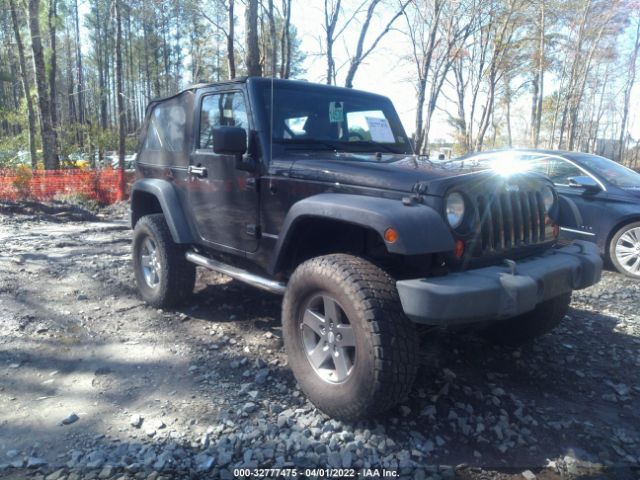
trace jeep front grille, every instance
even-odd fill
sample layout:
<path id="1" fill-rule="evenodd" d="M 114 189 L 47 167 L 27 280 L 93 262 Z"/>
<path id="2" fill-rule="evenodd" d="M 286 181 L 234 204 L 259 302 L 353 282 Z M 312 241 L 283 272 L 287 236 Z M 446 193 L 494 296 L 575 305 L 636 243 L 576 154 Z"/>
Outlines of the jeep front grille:
<path id="1" fill-rule="evenodd" d="M 541 193 L 536 191 L 508 191 L 502 189 L 491 195 L 478 195 L 477 204 L 480 222 L 475 254 L 479 255 L 532 245 L 540 244 L 552 240 L 552 227 L 545 212 Z"/>

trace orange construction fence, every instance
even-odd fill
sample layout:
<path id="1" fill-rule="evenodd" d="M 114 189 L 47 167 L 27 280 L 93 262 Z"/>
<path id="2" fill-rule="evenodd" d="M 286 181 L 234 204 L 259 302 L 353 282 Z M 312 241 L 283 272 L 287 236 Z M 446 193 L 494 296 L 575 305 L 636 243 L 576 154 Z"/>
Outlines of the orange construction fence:
<path id="1" fill-rule="evenodd" d="M 106 205 L 124 199 L 126 192 L 120 192 L 120 185 L 121 171 L 116 169 L 104 169 L 34 170 L 27 168 L 19 168 L 15 169 L 0 169 L 0 200 L 32 200 L 43 201 L 59 199 L 60 197 L 77 195 L 94 200 L 100 204 Z M 125 171 L 125 185 L 129 184 L 132 175 Z"/>

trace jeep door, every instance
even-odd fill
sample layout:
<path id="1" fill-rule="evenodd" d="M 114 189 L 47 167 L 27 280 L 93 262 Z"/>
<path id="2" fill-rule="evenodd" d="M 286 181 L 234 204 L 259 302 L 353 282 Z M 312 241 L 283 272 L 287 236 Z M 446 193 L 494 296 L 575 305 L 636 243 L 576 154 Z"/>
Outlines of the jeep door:
<path id="1" fill-rule="evenodd" d="M 194 123 L 195 138 L 193 152 L 190 159 L 189 176 L 189 199 L 193 222 L 202 241 L 224 250 L 239 252 L 253 252 L 257 250 L 258 242 L 256 233 L 258 214 L 258 194 L 255 187 L 255 173 L 236 169 L 237 158 L 233 155 L 216 154 L 213 150 L 213 130 L 218 127 L 231 126 L 244 128 L 247 132 L 247 139 L 251 138 L 251 118 L 245 93 L 240 89 L 212 89 L 203 91 L 197 98 Z M 246 155 L 251 155 L 256 146 L 250 143 Z"/>

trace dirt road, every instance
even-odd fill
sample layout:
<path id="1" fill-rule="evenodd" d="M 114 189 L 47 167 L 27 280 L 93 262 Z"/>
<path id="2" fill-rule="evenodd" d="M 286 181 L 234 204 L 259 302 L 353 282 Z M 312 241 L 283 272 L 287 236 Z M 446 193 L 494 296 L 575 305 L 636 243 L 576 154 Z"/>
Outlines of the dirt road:
<path id="1" fill-rule="evenodd" d="M 348 426 L 318 413 L 296 387 L 283 352 L 279 322 L 280 299 L 211 273 L 200 272 L 196 294 L 191 306 L 173 312 L 148 308 L 136 297 L 130 265 L 130 233 L 121 207 L 96 216 L 64 206 L 0 205 L 0 474 L 15 478 L 25 474 L 47 479 L 100 478 L 233 478 L 234 467 L 390 467 L 408 478 L 522 478 L 522 472 L 543 478 L 572 477 L 583 474 L 636 479 L 640 462 L 640 302 L 640 284 L 608 272 L 600 285 L 577 294 L 563 326 L 531 347 L 516 350 L 492 346 L 471 335 L 431 332 L 423 340 L 423 367 L 409 400 L 383 419 Z"/>

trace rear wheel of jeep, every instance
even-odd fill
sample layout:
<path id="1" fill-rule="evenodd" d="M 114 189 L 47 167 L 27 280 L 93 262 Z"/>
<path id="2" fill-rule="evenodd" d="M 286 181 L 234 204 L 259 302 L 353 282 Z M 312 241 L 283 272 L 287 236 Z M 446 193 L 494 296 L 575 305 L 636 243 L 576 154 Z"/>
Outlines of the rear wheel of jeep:
<path id="1" fill-rule="evenodd" d="M 482 336 L 493 343 L 517 346 L 531 341 L 538 337 L 551 331 L 562 322 L 568 310 L 571 300 L 571 293 L 569 292 L 558 296 L 541 303 L 532 311 L 524 314 L 517 317 L 495 323 L 480 332 Z"/>
<path id="2" fill-rule="evenodd" d="M 417 370 L 418 343 L 415 328 L 402 311 L 394 280 L 385 272 L 369 262 L 357 257 L 341 254 L 335 254 L 312 259 L 300 265 L 290 279 L 283 303 L 283 334 L 290 365 L 299 384 L 312 403 L 330 416 L 345 420 L 354 420 L 382 413 L 401 401 L 410 392 Z"/>
<path id="3" fill-rule="evenodd" d="M 155 307 L 162 308 L 167 308 L 179 305 L 191 296 L 195 283 L 195 266 L 185 260 L 185 248 L 173 242 L 168 226 L 162 214 L 153 214 L 141 218 L 137 223 L 134 229 L 133 242 L 133 260 L 136 283 L 141 296 L 145 302 Z"/>

